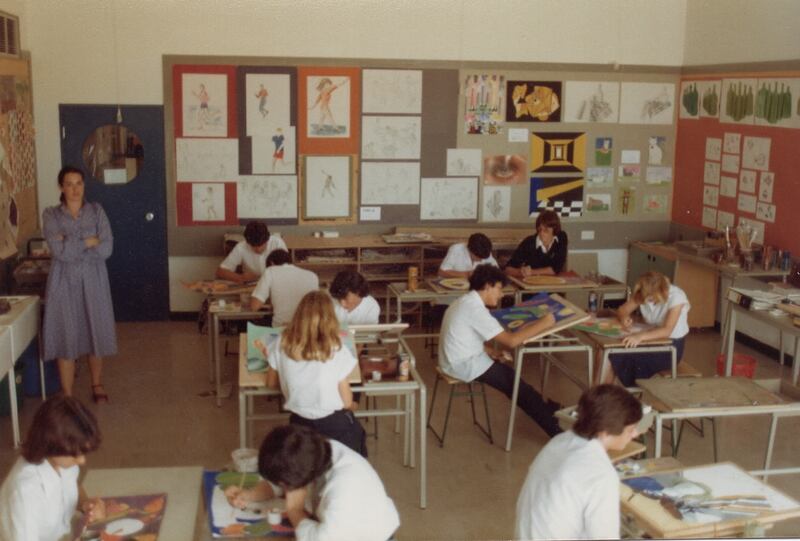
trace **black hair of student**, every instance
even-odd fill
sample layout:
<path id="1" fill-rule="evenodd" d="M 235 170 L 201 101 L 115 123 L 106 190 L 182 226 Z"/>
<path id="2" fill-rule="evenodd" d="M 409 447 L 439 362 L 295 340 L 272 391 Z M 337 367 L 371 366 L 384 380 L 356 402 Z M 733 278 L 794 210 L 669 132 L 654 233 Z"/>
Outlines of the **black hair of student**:
<path id="1" fill-rule="evenodd" d="M 80 175 L 82 180 L 85 180 L 85 176 L 83 171 L 75 166 L 70 165 L 66 165 L 59 171 L 57 179 L 59 187 L 63 187 L 65 178 L 67 174 L 74 173 Z M 61 193 L 60 198 L 60 202 L 64 203 L 66 199 L 63 193 Z"/>
<path id="2" fill-rule="evenodd" d="M 474 269 L 469 279 L 470 290 L 480 291 L 484 289 L 487 285 L 491 287 L 500 282 L 504 286 L 508 284 L 508 279 L 504 272 L 494 265 L 488 263 L 479 265 Z"/>
<path id="3" fill-rule="evenodd" d="M 599 433 L 604 431 L 611 435 L 620 435 L 627 426 L 640 422 L 643 414 L 641 403 L 629 392 L 623 387 L 610 384 L 603 384 L 592 387 L 584 392 L 580 397 L 577 409 L 578 418 L 572 430 L 578 435 L 587 439 L 595 438 Z"/>
<path id="4" fill-rule="evenodd" d="M 537 232 L 541 226 L 552 228 L 554 235 L 558 235 L 562 230 L 559 215 L 554 211 L 550 210 L 546 210 L 539 213 L 535 223 L 535 227 Z"/>
<path id="5" fill-rule="evenodd" d="M 474 255 L 482 259 L 486 259 L 491 255 L 492 247 L 492 242 L 485 234 L 479 233 L 474 233 L 469 238 L 467 244 L 468 250 Z"/>
<path id="6" fill-rule="evenodd" d="M 353 293 L 363 298 L 369 295 L 369 285 L 366 279 L 359 273 L 353 270 L 346 270 L 338 272 L 330 286 L 329 290 L 332 297 L 336 299 L 344 299 L 348 293 Z"/>
<path id="7" fill-rule="evenodd" d="M 260 474 L 273 484 L 281 485 L 290 490 L 304 487 L 328 471 L 332 465 L 332 452 L 330 443 L 321 434 L 306 426 L 290 424 L 274 428 L 264 439 L 259 450 L 258 466 Z"/>
<path id="8" fill-rule="evenodd" d="M 247 224 L 244 231 L 244 237 L 246 241 L 250 246 L 257 247 L 266 243 L 270 237 L 270 233 L 267 226 L 263 222 L 253 221 Z"/>
<path id="9" fill-rule="evenodd" d="M 283 265 L 291 262 L 291 256 L 288 251 L 281 249 L 276 249 L 271 252 L 267 258 L 266 263 L 266 267 Z"/>
<path id="10" fill-rule="evenodd" d="M 95 416 L 77 398 L 60 395 L 56 395 L 47 399 L 37 410 L 22 447 L 22 455 L 28 463 L 39 464 L 48 457 L 61 456 L 77 456 L 86 454 L 99 448 L 102 438 Z"/>

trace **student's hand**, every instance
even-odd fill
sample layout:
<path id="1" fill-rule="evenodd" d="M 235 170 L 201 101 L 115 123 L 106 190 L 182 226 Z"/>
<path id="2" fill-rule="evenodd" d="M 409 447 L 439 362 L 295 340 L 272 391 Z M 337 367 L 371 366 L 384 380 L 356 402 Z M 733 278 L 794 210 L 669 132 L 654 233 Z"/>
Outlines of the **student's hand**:
<path id="1" fill-rule="evenodd" d="M 540 319 L 544 322 L 549 326 L 555 325 L 556 321 L 554 314 L 550 312 Z"/>
<path id="2" fill-rule="evenodd" d="M 268 351 L 266 346 L 260 339 L 256 339 L 253 343 L 254 347 L 255 347 L 262 353 L 265 358 L 268 356 Z"/>
<path id="3" fill-rule="evenodd" d="M 252 501 L 252 491 L 243 488 L 237 485 L 230 485 L 223 491 L 230 505 L 238 509 L 245 509 L 248 503 Z"/>
<path id="4" fill-rule="evenodd" d="M 245 283 L 257 281 L 260 277 L 261 276 L 255 273 L 245 272 L 240 275 L 240 283 Z"/>
<path id="5" fill-rule="evenodd" d="M 627 329 L 630 328 L 633 324 L 633 319 L 629 316 L 625 317 L 620 319 L 621 326 L 622 324 L 623 329 Z"/>
<path id="6" fill-rule="evenodd" d="M 101 498 L 86 499 L 81 505 L 81 509 L 87 517 L 88 523 L 92 523 L 106 519 L 106 514 L 105 503 Z"/>
<path id="7" fill-rule="evenodd" d="M 286 509 L 287 513 L 292 511 L 297 512 L 303 512 L 305 508 L 305 502 L 307 494 L 307 486 L 295 489 L 285 491 Z"/>
<path id="8" fill-rule="evenodd" d="M 531 267 L 527 265 L 523 265 L 520 269 L 520 271 L 523 277 L 527 277 L 532 275 L 533 271 Z"/>
<path id="9" fill-rule="evenodd" d="M 99 238 L 95 236 L 91 236 L 84 239 L 84 243 L 87 248 L 91 248 L 97 246 L 100 242 Z"/>
<path id="10" fill-rule="evenodd" d="M 627 348 L 631 348 L 639 346 L 642 343 L 643 339 L 642 335 L 639 333 L 637 333 L 624 337 L 622 341 L 623 345 Z"/>

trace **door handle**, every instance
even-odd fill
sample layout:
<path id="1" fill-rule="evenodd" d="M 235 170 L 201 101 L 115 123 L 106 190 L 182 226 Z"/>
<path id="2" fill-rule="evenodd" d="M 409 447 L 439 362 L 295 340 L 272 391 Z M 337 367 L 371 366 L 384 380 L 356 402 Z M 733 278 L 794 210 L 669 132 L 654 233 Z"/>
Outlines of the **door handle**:
<path id="1" fill-rule="evenodd" d="M 147 212 L 145 215 L 145 220 L 149 222 L 153 220 L 154 218 L 154 213 L 152 212 Z"/>

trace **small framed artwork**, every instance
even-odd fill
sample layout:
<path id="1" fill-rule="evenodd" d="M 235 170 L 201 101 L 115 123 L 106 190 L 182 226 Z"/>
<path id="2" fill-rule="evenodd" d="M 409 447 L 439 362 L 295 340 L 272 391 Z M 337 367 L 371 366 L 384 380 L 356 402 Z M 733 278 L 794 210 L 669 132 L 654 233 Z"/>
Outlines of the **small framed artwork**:
<path id="1" fill-rule="evenodd" d="M 301 157 L 301 180 L 300 184 L 301 194 L 301 222 L 328 223 L 355 223 L 355 188 L 354 184 L 357 173 L 355 169 L 357 161 L 354 156 L 348 155 L 329 156 L 325 155 L 307 155 Z"/>

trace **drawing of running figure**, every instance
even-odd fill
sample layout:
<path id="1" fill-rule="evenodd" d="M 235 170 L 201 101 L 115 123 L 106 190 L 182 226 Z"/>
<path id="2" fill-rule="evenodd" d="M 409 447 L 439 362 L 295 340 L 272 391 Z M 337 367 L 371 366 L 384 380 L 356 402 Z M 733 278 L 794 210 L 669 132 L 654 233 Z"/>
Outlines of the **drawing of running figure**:
<path id="1" fill-rule="evenodd" d="M 309 109 L 309 111 L 315 109 L 319 104 L 319 121 L 315 131 L 320 134 L 338 133 L 343 128 L 336 124 L 336 123 L 330 108 L 330 103 L 334 92 L 339 88 L 346 84 L 350 80 L 347 78 L 342 79 L 338 84 L 334 84 L 332 80 L 327 77 L 323 77 L 316 86 L 317 94 L 316 100 Z"/>
<path id="2" fill-rule="evenodd" d="M 335 195 L 334 191 L 336 188 L 332 175 L 323 170 L 321 170 L 325 178 L 321 195 L 321 198 L 325 198 L 326 194 L 329 194 L 332 199 L 335 199 Z"/>
<path id="3" fill-rule="evenodd" d="M 198 129 L 202 129 L 209 124 L 210 117 L 209 106 L 210 98 L 204 84 L 200 83 L 198 92 L 192 91 L 192 94 L 199 100 L 199 106 L 197 119 L 198 121 Z"/>
<path id="4" fill-rule="evenodd" d="M 217 220 L 217 213 L 214 207 L 214 192 L 213 187 L 209 186 L 206 189 L 206 194 L 201 199 L 201 204 L 206 208 L 207 221 Z"/>
<path id="5" fill-rule="evenodd" d="M 269 112 L 266 108 L 267 102 L 267 98 L 269 94 L 267 90 L 263 84 L 259 84 L 259 89 L 255 96 L 259 101 L 259 113 L 261 114 L 262 118 L 266 118 Z"/>
<path id="6" fill-rule="evenodd" d="M 272 141 L 275 147 L 273 154 L 272 171 L 275 172 L 277 163 L 279 160 L 282 166 L 286 165 L 285 164 L 284 159 L 284 146 L 285 138 L 280 127 L 276 129 L 276 134 L 272 137 Z"/>

